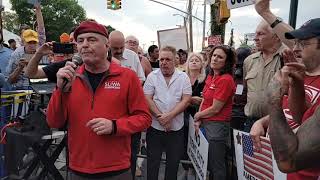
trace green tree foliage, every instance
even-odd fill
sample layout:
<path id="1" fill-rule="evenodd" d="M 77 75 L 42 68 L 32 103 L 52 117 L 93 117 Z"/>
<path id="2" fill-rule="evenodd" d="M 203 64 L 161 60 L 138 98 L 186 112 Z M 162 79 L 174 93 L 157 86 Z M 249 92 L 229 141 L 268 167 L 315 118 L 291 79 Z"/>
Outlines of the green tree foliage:
<path id="1" fill-rule="evenodd" d="M 2 13 L 3 27 L 9 31 L 15 33 L 15 34 L 19 34 L 19 26 L 18 17 L 16 13 L 7 11 L 5 11 L 3 12 Z"/>
<path id="2" fill-rule="evenodd" d="M 107 28 L 109 34 L 113 31 L 115 30 L 112 26 L 108 25 Z"/>
<path id="3" fill-rule="evenodd" d="M 78 4 L 77 0 L 42 0 L 41 3 L 43 17 L 46 30 L 47 40 L 52 40 L 59 41 L 59 37 L 63 32 L 69 33 L 72 28 L 77 25 L 82 21 L 86 19 L 86 14 L 84 9 Z M 35 25 L 36 20 L 34 8 L 32 4 L 28 4 L 26 0 L 10 0 L 12 6 L 12 10 L 15 11 L 18 17 L 18 24 L 26 24 L 32 27 L 36 26 Z"/>

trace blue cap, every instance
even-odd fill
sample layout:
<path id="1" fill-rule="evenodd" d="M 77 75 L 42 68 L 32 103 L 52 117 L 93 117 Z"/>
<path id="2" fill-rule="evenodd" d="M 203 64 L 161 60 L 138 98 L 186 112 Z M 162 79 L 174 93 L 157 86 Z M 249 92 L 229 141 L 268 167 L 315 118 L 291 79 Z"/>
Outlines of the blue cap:
<path id="1" fill-rule="evenodd" d="M 312 19 L 303 24 L 299 29 L 295 30 L 294 30 L 290 32 L 285 33 L 286 40 L 287 39 L 297 39 L 304 40 L 312 38 L 319 36 L 320 36 L 320 18 L 315 18 L 317 19 Z"/>

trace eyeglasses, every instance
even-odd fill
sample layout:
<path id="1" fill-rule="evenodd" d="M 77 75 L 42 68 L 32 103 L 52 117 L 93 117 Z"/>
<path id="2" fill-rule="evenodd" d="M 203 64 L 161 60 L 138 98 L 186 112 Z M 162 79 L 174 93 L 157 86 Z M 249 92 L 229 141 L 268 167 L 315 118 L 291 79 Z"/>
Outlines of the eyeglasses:
<path id="1" fill-rule="evenodd" d="M 134 45 L 138 45 L 139 44 L 135 41 L 128 40 L 127 42 L 126 40 L 126 43 Z"/>
<path id="2" fill-rule="evenodd" d="M 303 49 L 307 46 L 314 44 L 319 44 L 319 42 L 312 42 L 314 43 L 305 41 L 297 41 L 299 40 L 295 41 L 294 45 L 302 48 Z"/>

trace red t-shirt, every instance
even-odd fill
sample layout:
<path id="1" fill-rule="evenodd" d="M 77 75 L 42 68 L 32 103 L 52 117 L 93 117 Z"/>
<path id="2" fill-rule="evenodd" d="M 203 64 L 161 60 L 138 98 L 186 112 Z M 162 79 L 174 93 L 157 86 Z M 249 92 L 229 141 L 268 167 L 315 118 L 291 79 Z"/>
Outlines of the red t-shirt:
<path id="1" fill-rule="evenodd" d="M 302 123 L 306 121 L 310 116 L 312 116 L 317 107 L 320 105 L 320 76 L 306 76 L 304 82 L 306 98 L 311 104 L 312 106 L 305 112 L 303 117 L 302 119 Z M 316 169 L 311 169 L 299 171 L 295 173 L 291 173 L 287 174 L 287 180 L 317 180 L 320 175 L 320 169 L 318 168 Z M 292 129 L 296 131 L 300 125 L 294 122 L 290 110 L 289 112 L 288 103 L 288 98 L 286 95 L 283 100 L 283 110 L 289 125 Z"/>
<path id="2" fill-rule="evenodd" d="M 311 169 L 302 170 L 295 173 L 291 173 L 287 174 L 287 180 L 318 180 L 318 179 L 320 176 L 320 168 L 309 168 Z M 310 117 L 314 114 L 315 110 L 317 109 L 320 104 L 320 102 L 319 100 L 309 108 L 304 114 L 302 119 L 302 123 L 304 123 Z M 319 83 L 320 81 L 320 76 L 319 78 Z"/>
<path id="3" fill-rule="evenodd" d="M 230 121 L 231 117 L 232 107 L 233 101 L 233 97 L 235 93 L 235 87 L 236 89 L 235 83 L 232 76 L 228 74 L 225 74 L 217 76 L 208 75 L 207 80 L 206 78 L 205 86 L 203 90 L 203 103 L 201 108 L 201 112 L 202 111 L 212 106 L 214 98 L 215 99 L 224 102 L 225 102 L 225 104 L 218 114 L 215 115 L 208 118 L 203 119 L 203 120 L 208 121 Z"/>
<path id="4" fill-rule="evenodd" d="M 305 93 L 305 97 L 307 101 L 313 105 L 317 102 L 319 97 L 320 97 L 320 76 L 306 76 L 304 80 Z M 282 104 L 283 111 L 290 127 L 294 130 L 296 131 L 300 125 L 294 121 L 291 113 L 289 109 L 288 100 L 288 96 L 284 96 Z"/>

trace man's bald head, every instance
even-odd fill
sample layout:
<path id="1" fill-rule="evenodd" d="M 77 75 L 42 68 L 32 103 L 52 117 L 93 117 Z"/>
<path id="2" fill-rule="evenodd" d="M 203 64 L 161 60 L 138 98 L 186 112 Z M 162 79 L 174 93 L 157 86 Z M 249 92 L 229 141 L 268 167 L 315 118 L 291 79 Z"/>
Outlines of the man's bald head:
<path id="1" fill-rule="evenodd" d="M 112 31 L 109 36 L 109 40 L 112 45 L 112 41 L 121 42 L 123 42 L 124 44 L 125 40 L 123 33 L 119 31 L 115 30 L 116 31 Z"/>
<path id="2" fill-rule="evenodd" d="M 263 30 L 268 32 L 272 34 L 276 34 L 275 33 L 268 23 L 264 20 L 260 20 L 262 21 L 258 24 L 257 29 L 263 29 Z"/>
<path id="3" fill-rule="evenodd" d="M 125 39 L 123 33 L 119 31 L 115 30 L 116 31 L 112 31 L 109 36 L 109 40 L 112 54 L 112 56 L 120 60 L 122 59 L 122 57 L 125 45 Z"/>
<path id="4" fill-rule="evenodd" d="M 281 46 L 281 42 L 280 40 L 275 33 L 268 23 L 266 21 L 262 20 L 257 27 L 254 40 L 256 44 L 257 50 L 263 52 L 269 51 L 274 49 L 276 50 Z"/>

